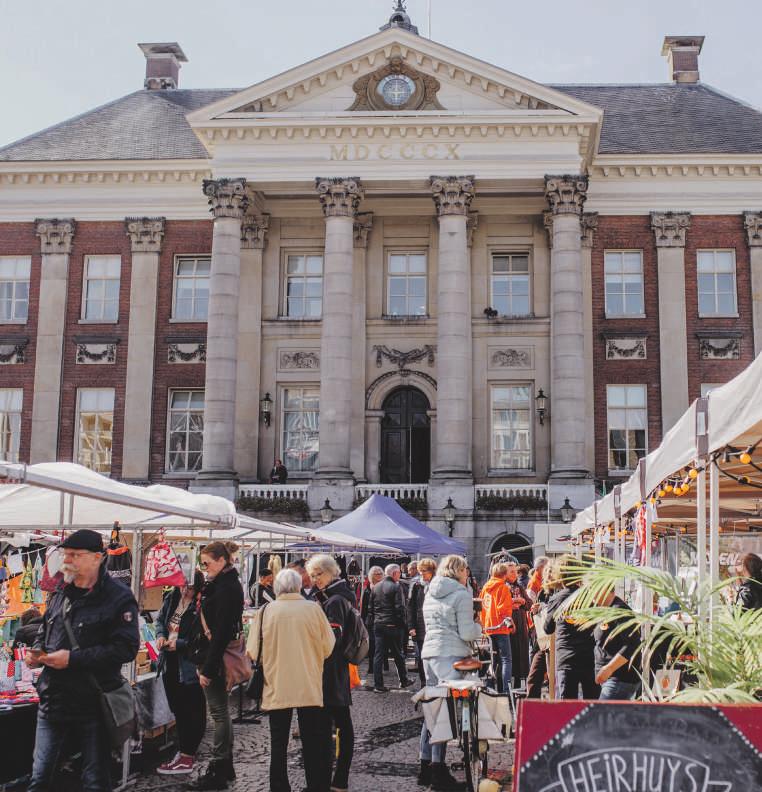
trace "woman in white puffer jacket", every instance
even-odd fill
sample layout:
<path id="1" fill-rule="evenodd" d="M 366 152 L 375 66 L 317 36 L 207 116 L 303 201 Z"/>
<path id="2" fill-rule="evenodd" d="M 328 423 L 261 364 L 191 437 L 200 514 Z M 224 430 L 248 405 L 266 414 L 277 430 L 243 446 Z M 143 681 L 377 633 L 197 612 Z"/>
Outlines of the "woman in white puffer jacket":
<path id="1" fill-rule="evenodd" d="M 456 555 L 449 555 L 441 561 L 436 575 L 431 581 L 423 606 L 423 614 L 426 630 L 425 640 L 421 652 L 427 684 L 434 687 L 446 679 L 456 679 L 461 676 L 453 667 L 454 662 L 472 654 L 469 642 L 478 639 L 482 632 L 480 623 L 475 620 L 472 592 L 466 586 L 468 576 L 466 559 Z M 465 785 L 453 778 L 445 764 L 446 742 L 432 745 L 424 722 L 421 735 L 419 784 L 431 784 L 431 789 L 444 792 L 465 789 Z"/>

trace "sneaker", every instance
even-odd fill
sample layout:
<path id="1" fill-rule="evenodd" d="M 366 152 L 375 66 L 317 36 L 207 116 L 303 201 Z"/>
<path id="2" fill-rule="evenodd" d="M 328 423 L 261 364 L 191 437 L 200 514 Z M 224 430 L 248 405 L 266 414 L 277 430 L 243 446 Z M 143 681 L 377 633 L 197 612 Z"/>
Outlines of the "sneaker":
<path id="1" fill-rule="evenodd" d="M 389 688 L 385 687 L 374 687 L 372 692 L 379 693 L 385 693 L 389 692 Z"/>
<path id="2" fill-rule="evenodd" d="M 402 680 L 399 685 L 399 689 L 405 689 L 415 684 L 415 680 L 413 679 L 407 678 L 409 679 Z"/>
<path id="3" fill-rule="evenodd" d="M 193 757 L 183 755 L 178 753 L 173 759 L 161 765 L 157 768 L 157 773 L 164 775 L 172 775 L 189 774 L 194 770 L 195 761 Z"/>

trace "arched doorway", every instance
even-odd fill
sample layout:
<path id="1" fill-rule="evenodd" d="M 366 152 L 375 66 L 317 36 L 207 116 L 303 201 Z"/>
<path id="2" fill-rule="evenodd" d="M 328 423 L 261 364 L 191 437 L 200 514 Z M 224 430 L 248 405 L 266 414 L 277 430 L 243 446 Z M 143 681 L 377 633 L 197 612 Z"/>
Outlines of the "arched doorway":
<path id="1" fill-rule="evenodd" d="M 503 534 L 494 541 L 490 551 L 491 554 L 497 553 L 503 550 L 515 557 L 519 564 L 533 565 L 533 549 L 527 546 L 532 544 L 531 540 L 521 534 L 514 533 L 512 534 Z"/>
<path id="2" fill-rule="evenodd" d="M 382 483 L 426 483 L 430 476 L 430 455 L 431 433 L 428 412 L 430 407 L 427 397 L 419 390 L 412 387 L 401 387 L 391 392 L 385 399 L 382 407 L 384 414 L 381 424 L 381 451 L 380 474 Z"/>

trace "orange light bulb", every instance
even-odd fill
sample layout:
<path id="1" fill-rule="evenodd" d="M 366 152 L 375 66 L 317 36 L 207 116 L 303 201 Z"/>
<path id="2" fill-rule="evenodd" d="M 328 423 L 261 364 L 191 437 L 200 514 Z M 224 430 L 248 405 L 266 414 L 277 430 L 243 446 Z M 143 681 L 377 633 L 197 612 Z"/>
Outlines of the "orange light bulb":
<path id="1" fill-rule="evenodd" d="M 751 455 L 747 452 L 743 452 L 739 457 L 740 462 L 743 464 L 749 464 L 751 461 Z"/>
<path id="2" fill-rule="evenodd" d="M 674 488 L 672 484 L 667 484 L 664 489 L 665 489 L 665 492 L 669 493 L 673 492 L 673 491 Z"/>
<path id="3" fill-rule="evenodd" d="M 698 470 L 692 468 L 689 472 L 689 477 L 692 479 L 696 479 L 698 475 Z"/>

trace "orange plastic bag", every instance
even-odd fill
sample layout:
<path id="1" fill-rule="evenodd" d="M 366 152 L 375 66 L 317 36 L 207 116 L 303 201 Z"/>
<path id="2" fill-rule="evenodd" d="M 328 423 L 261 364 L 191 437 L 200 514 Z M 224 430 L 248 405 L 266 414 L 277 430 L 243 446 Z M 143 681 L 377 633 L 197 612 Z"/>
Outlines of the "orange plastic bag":
<path id="1" fill-rule="evenodd" d="M 357 665 L 349 664 L 350 688 L 353 689 L 361 686 L 361 680 Z"/>

